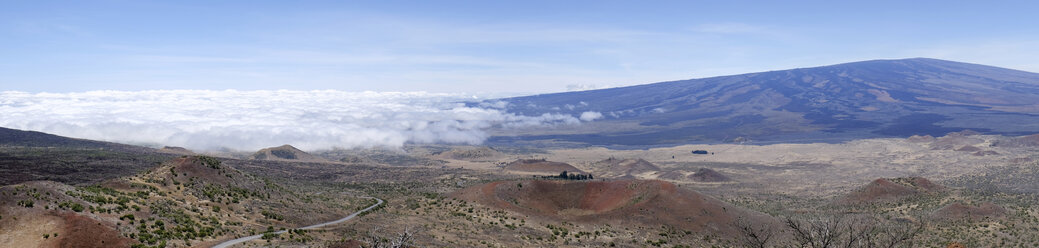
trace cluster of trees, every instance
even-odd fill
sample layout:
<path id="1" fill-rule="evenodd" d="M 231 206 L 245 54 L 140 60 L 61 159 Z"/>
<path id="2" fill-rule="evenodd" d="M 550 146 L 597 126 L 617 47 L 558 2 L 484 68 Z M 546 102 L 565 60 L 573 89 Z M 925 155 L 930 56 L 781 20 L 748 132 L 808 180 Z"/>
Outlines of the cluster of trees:
<path id="1" fill-rule="evenodd" d="M 559 175 L 543 176 L 534 176 L 535 178 L 548 179 L 554 179 L 575 180 L 590 180 L 594 179 L 593 175 L 589 174 L 585 174 L 569 173 L 567 171 L 563 171 Z"/>
<path id="2" fill-rule="evenodd" d="M 914 243 L 914 238 L 924 230 L 925 222 L 902 222 L 896 221 L 882 222 L 877 218 L 838 215 L 804 220 L 797 220 L 787 217 L 782 228 L 769 225 L 755 225 L 743 219 L 736 220 L 735 225 L 740 234 L 738 241 L 745 247 L 767 247 L 786 246 L 816 248 L 867 248 L 882 247 L 886 248 L 903 247 L 912 247 Z M 792 235 L 783 235 L 779 233 L 789 233 Z"/>

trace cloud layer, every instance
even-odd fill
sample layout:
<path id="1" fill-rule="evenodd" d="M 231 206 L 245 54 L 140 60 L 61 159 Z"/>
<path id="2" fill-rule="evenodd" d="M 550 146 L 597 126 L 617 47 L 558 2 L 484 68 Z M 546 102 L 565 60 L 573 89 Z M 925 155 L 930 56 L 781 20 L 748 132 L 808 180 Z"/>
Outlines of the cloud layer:
<path id="1" fill-rule="evenodd" d="M 283 144 L 291 144 L 305 150 L 361 147 L 400 146 L 406 143 L 446 143 L 479 144 L 489 137 L 485 131 L 490 128 L 519 128 L 537 126 L 570 125 L 593 120 L 600 116 L 586 113 L 579 117 L 563 114 L 545 114 L 538 116 L 521 116 L 504 112 L 500 107 L 508 103 L 498 102 L 468 108 L 462 101 L 475 99 L 472 95 L 414 92 L 275 91 L 243 91 L 163 90 L 159 91 L 95 91 L 76 93 L 50 93 L 0 92 L 0 126 L 18 129 L 38 131 L 73 137 L 135 144 L 181 146 L 197 150 L 229 149 L 250 151 Z"/>

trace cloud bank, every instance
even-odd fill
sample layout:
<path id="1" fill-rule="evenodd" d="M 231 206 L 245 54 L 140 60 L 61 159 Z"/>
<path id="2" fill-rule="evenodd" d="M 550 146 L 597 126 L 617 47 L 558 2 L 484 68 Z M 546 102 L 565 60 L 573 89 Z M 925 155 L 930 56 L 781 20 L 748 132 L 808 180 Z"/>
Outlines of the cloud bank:
<path id="1" fill-rule="evenodd" d="M 180 146 L 198 150 L 232 149 L 249 151 L 284 144 L 291 144 L 305 150 L 364 147 L 397 147 L 407 143 L 442 143 L 479 144 L 488 138 L 487 128 L 523 128 L 541 126 L 570 125 L 593 120 L 601 116 L 587 113 L 577 116 L 547 113 L 539 116 L 520 116 L 501 110 L 508 103 L 494 102 L 469 108 L 461 101 L 480 99 L 470 95 L 415 92 L 272 91 L 251 91 L 161 90 L 157 91 L 95 91 L 76 93 L 50 93 L 0 92 L 0 127 L 38 131 L 79 138 L 158 146 Z"/>

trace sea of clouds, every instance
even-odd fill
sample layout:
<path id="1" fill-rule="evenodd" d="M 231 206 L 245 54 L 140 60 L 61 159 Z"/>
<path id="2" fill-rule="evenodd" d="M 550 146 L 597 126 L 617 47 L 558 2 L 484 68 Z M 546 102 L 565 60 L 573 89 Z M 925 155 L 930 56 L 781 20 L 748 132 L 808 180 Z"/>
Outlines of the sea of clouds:
<path id="1" fill-rule="evenodd" d="M 578 116 L 554 113 L 548 113 L 537 116 L 521 116 L 505 112 L 506 102 L 489 102 L 467 107 L 464 101 L 485 100 L 472 95 L 417 92 L 349 92 L 329 90 L 323 91 L 257 91 L 160 90 L 156 91 L 96 91 L 73 93 L 52 93 L 0 92 L 0 127 L 38 131 L 71 137 L 152 146 L 179 146 L 200 151 L 226 149 L 248 151 L 285 144 L 290 144 L 304 150 L 315 150 L 339 148 L 399 147 L 406 143 L 433 143 L 480 144 L 488 138 L 487 129 L 492 128 L 522 128 L 578 124 L 602 118 L 599 112 L 585 112 Z"/>

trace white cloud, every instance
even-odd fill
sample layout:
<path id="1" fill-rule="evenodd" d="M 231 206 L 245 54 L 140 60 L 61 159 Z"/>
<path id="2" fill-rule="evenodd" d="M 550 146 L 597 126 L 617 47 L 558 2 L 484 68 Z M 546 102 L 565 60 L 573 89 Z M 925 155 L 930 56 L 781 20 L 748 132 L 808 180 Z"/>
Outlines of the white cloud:
<path id="1" fill-rule="evenodd" d="M 728 22 L 730 23 L 708 23 L 699 25 L 692 29 L 695 31 L 705 33 L 728 34 L 742 34 L 768 36 L 788 36 L 786 34 L 776 28 L 772 27 L 742 23 Z"/>
<path id="2" fill-rule="evenodd" d="M 399 146 L 409 142 L 479 144 L 488 138 L 487 129 L 494 127 L 511 128 L 576 124 L 599 118 L 586 112 L 579 119 L 569 115 L 548 113 L 538 116 L 518 116 L 499 109 L 507 103 L 495 102 L 477 107 L 467 107 L 462 101 L 473 100 L 473 95 L 414 92 L 354 92 L 332 91 L 246 91 L 163 90 L 159 91 L 95 91 L 76 93 L 50 93 L 0 92 L 0 127 L 39 131 L 72 137 L 138 144 L 182 146 L 198 150 L 229 148 L 247 151 L 284 144 L 291 144 L 305 150 L 358 147 Z"/>
<path id="3" fill-rule="evenodd" d="M 567 85 L 566 86 L 566 91 L 583 91 L 601 89 L 607 88 L 611 88 L 611 86 L 604 85 L 602 86 L 594 84 L 569 84 Z"/>
<path id="4" fill-rule="evenodd" d="M 599 112 L 587 111 L 589 112 L 584 112 L 579 116 L 580 120 L 588 122 L 593 121 L 597 119 L 603 118 L 603 115 Z"/>

